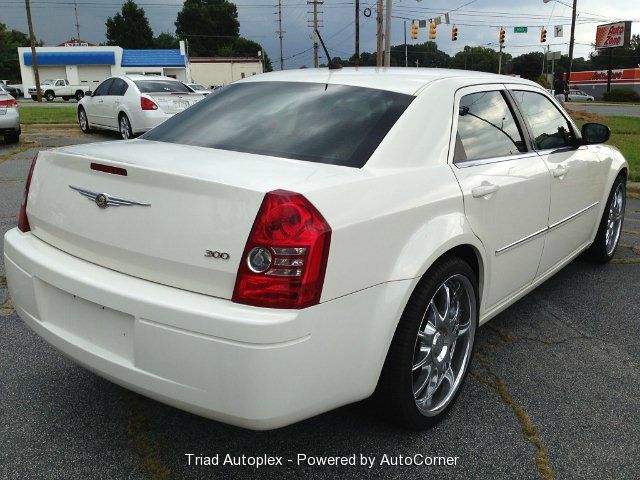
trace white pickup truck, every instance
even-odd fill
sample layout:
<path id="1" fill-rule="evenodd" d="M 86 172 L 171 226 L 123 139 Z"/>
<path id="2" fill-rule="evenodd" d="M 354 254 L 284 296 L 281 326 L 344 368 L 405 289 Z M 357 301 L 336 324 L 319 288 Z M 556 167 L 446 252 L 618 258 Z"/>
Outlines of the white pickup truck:
<path id="1" fill-rule="evenodd" d="M 56 97 L 60 97 L 66 101 L 74 97 L 78 101 L 83 98 L 86 92 L 90 90 L 90 87 L 86 85 L 70 85 L 66 79 L 48 79 L 41 82 L 40 86 L 43 98 L 50 102 L 53 101 Z M 34 85 L 28 89 L 28 95 L 35 101 L 37 97 L 36 87 Z"/>

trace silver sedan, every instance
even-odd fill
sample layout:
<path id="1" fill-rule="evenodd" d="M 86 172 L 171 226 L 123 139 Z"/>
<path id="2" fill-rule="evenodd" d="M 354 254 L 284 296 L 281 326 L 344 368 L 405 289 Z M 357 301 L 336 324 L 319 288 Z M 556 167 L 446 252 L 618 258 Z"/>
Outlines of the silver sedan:
<path id="1" fill-rule="evenodd" d="M 18 143 L 21 132 L 20 120 L 17 101 L 9 94 L 7 90 L 0 86 L 0 135 L 4 136 L 5 143 Z"/>

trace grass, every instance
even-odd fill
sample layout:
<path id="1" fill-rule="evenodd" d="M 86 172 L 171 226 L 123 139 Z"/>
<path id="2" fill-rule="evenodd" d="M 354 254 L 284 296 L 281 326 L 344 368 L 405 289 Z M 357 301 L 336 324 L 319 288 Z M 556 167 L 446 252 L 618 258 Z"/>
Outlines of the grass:
<path id="1" fill-rule="evenodd" d="M 579 127 L 588 122 L 597 122 L 605 124 L 611 129 L 612 133 L 611 137 L 608 143 L 618 148 L 625 157 L 629 165 L 630 172 L 629 177 L 629 181 L 640 182 L 640 117 L 609 116 L 605 117 L 597 115 L 584 111 L 571 110 L 567 104 L 569 112 Z"/>
<path id="2" fill-rule="evenodd" d="M 77 123 L 76 112 L 76 108 L 66 107 L 26 107 L 24 108 L 20 108 L 20 120 L 23 125 L 42 124 L 54 124 Z"/>

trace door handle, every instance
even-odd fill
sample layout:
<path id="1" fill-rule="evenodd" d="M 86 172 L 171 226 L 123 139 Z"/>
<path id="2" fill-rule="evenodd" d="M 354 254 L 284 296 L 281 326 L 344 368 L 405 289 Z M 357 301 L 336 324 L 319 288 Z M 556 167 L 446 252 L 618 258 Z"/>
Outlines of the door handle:
<path id="1" fill-rule="evenodd" d="M 485 197 L 498 191 L 499 187 L 500 186 L 493 184 L 486 183 L 472 189 L 472 196 L 475 198 Z"/>
<path id="2" fill-rule="evenodd" d="M 556 178 L 560 178 L 564 176 L 568 171 L 568 168 L 561 165 L 558 165 L 553 171 L 553 177 Z"/>

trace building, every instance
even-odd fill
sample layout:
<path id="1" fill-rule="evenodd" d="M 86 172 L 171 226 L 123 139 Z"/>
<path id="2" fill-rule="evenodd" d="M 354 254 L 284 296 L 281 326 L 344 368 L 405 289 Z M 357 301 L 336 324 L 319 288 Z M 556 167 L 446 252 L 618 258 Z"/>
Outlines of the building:
<path id="1" fill-rule="evenodd" d="M 599 71 L 590 71 L 572 72 L 570 79 L 570 88 L 578 88 L 597 99 L 602 99 L 603 95 L 607 90 L 608 70 L 601 70 Z M 632 69 L 616 69 L 612 70 L 611 88 L 614 89 L 624 88 L 633 90 L 640 94 L 640 68 L 634 68 Z"/>
<path id="2" fill-rule="evenodd" d="M 208 87 L 224 85 L 244 77 L 264 72 L 261 57 L 245 58 L 189 58 L 182 54 L 180 49 L 154 50 L 123 49 L 116 46 L 102 46 L 82 45 L 87 42 L 73 40 L 63 44 L 73 46 L 37 47 L 37 55 L 40 80 L 62 78 L 74 85 L 86 85 L 93 90 L 101 81 L 113 75 L 134 74 L 162 75 L 172 77 L 184 82 L 193 82 L 202 84 Z M 31 48 L 21 46 L 18 50 L 22 82 L 25 90 L 35 84 Z"/>
<path id="3" fill-rule="evenodd" d="M 261 57 L 244 57 L 240 58 L 210 57 L 190 57 L 189 62 L 190 74 L 193 83 L 201 84 L 208 88 L 216 87 L 228 84 L 239 79 L 258 74 L 263 73 L 263 63 Z"/>

